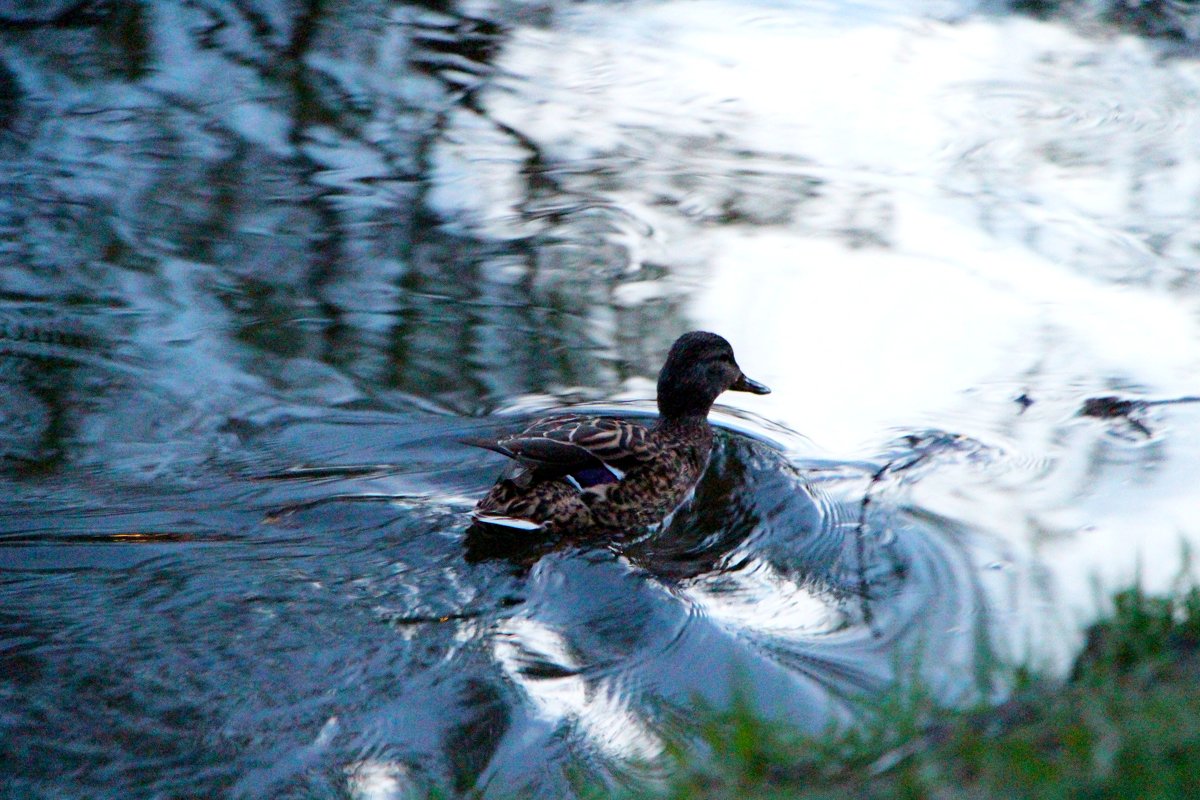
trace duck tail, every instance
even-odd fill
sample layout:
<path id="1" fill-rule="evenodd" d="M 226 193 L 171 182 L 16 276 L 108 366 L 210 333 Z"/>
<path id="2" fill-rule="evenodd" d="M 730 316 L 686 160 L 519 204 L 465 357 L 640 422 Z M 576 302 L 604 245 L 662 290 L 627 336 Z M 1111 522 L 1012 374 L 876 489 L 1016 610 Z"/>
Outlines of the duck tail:
<path id="1" fill-rule="evenodd" d="M 522 518 L 484 512 L 474 512 L 470 515 L 476 523 L 526 531 L 538 531 L 543 529 L 543 524 Z"/>
<path id="2" fill-rule="evenodd" d="M 504 447 L 493 439 L 467 437 L 457 439 L 458 443 L 470 446 L 486 449 L 500 454 L 513 459 L 516 455 L 510 450 Z"/>

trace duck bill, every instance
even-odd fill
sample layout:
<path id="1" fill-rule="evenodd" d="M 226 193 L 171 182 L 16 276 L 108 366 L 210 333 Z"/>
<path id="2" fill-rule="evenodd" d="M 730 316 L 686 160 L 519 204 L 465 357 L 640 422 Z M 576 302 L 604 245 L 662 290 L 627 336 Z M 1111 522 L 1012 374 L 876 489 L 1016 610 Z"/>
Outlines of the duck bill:
<path id="1" fill-rule="evenodd" d="M 731 385 L 729 390 L 747 392 L 762 395 L 769 394 L 771 390 L 765 385 L 753 380 L 743 374 Z"/>

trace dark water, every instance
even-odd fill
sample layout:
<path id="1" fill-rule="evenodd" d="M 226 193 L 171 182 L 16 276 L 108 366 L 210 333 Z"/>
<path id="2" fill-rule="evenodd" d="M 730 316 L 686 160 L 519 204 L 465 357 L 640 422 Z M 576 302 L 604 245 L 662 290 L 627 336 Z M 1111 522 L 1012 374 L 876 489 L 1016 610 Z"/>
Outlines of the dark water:
<path id="1" fill-rule="evenodd" d="M 239 459 L 214 459 L 191 470 L 189 483 L 152 481 L 153 487 L 109 487 L 95 472 L 85 501 L 72 474 L 43 498 L 17 502 L 4 515 L 5 756 L 13 796 L 100 795 L 368 796 L 385 776 L 464 789 L 562 794 L 571 771 L 617 780 L 654 775 L 630 764 L 659 756 L 663 741 L 686 741 L 699 699 L 720 707 L 746 686 L 765 713 L 817 730 L 845 711 L 843 697 L 890 686 L 896 669 L 923 672 L 952 699 L 988 690 L 990 615 L 965 532 L 929 519 L 889 516 L 886 537 L 873 525 L 862 570 L 857 559 L 858 506 L 835 498 L 854 470 L 815 462 L 799 469 L 764 442 L 725 434 L 694 503 L 660 532 L 631 539 L 519 548 L 464 537 L 464 499 L 482 491 L 496 472 L 490 456 L 459 452 L 441 439 L 485 429 L 455 417 L 417 412 L 347 412 L 330 409 L 242 434 Z M 921 659 L 933 648 L 938 662 L 925 671 Z"/>
<path id="2" fill-rule="evenodd" d="M 1012 19 L 942 9 L 764 5 L 715 24 L 729 9 L 702 3 L 673 18 L 670 6 L 214 2 L 63 3 L 0 5 L 0 793 L 5 797 L 403 797 L 431 786 L 495 796 L 565 796 L 577 779 L 619 783 L 658 777 L 665 746 L 693 740 L 698 702 L 720 707 L 742 691 L 763 714 L 814 732 L 853 716 L 850 698 L 919 676 L 948 704 L 1004 695 L 1003 662 L 1061 663 L 1082 618 L 1071 614 L 1095 574 L 1126 575 L 1132 542 L 1153 549 L 1148 575 L 1175 574 L 1177 544 L 1197 531 L 1191 406 L 1152 407 L 1142 427 L 1078 418 L 1078 403 L 1099 391 L 1178 396 L 1200 360 L 1187 191 L 1163 182 L 1163 163 L 1194 167 L 1195 64 L 1154 58 L 1128 42 L 1109 60 L 1079 55 L 1093 44 L 1048 24 L 1035 27 L 1071 76 L 1086 62 L 1094 85 L 1061 85 L 1037 57 L 1007 84 L 974 72 L 943 90 L 941 109 L 963 107 L 944 146 L 890 134 L 902 170 L 864 156 L 881 148 L 837 132 L 887 129 L 845 109 L 893 107 L 889 84 L 808 90 L 809 109 L 757 77 L 795 75 L 777 60 L 811 36 L 838 50 L 840 37 L 898 32 L 904 42 L 969 61 Z M 694 500 L 659 530 L 600 541 L 511 544 L 467 536 L 465 513 L 498 474 L 498 458 L 455 441 L 520 425 L 538 411 L 580 401 L 619 414 L 645 414 L 665 349 L 693 326 L 729 334 L 747 371 L 776 392 L 715 413 L 719 444 Z M 1097 173 L 1119 184 L 1133 221 L 1091 200 Z M 749 45 L 764 73 L 723 84 Z M 903 68 L 920 63 L 902 45 L 889 55 Z M 704 89 L 678 89 L 692 68 Z M 1147 70 L 1123 78 L 1121 57 Z"/>

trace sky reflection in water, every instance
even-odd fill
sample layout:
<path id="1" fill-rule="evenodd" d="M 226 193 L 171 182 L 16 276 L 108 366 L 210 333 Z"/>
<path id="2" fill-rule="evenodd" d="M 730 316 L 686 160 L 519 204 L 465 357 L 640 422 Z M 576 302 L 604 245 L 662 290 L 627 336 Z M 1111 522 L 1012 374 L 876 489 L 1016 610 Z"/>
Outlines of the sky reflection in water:
<path id="1" fill-rule="evenodd" d="M 1153 589 L 1168 586 L 1196 529 L 1197 409 L 1188 404 L 1147 407 L 1138 426 L 1077 415 L 1089 396 L 1172 397 L 1196 394 L 1195 204 L 1200 78 L 1196 62 L 1114 30 L 977 13 L 969 6 L 642 4 L 442 11 L 351 2 L 294 18 L 271 4 L 160 2 L 82 18 L 67 3 L 3 28 L 0 198 L 0 492 L 0 761 L 13 796 L 403 796 L 416 786 L 561 795 L 573 769 L 621 782 L 652 774 L 664 744 L 689 739 L 697 699 L 721 706 L 742 685 L 762 711 L 814 731 L 851 713 L 843 698 L 917 673 L 948 703 L 1003 693 L 995 659 L 1063 665 L 1102 585 L 1116 587 L 1139 571 Z M 730 397 L 713 419 L 726 430 L 694 502 L 651 537 L 509 549 L 465 538 L 463 513 L 499 472 L 495 457 L 454 443 L 570 401 L 644 414 L 664 351 L 679 332 L 698 326 L 728 335 L 747 371 L 775 389 L 770 397 Z"/>

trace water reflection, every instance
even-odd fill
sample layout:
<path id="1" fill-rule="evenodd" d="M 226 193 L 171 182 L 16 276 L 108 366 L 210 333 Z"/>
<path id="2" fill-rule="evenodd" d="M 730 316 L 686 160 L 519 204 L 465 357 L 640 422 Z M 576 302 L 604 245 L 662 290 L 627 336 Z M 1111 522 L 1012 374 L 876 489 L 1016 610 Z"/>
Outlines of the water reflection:
<path id="1" fill-rule="evenodd" d="M 47 781 L 37 763 L 90 763 L 110 785 L 151 785 L 163 790 L 199 779 L 214 790 L 252 797 L 294 786 L 319 795 L 335 793 L 347 764 L 375 763 L 387 774 L 461 788 L 560 793 L 582 763 L 605 780 L 629 780 L 627 761 L 649 760 L 685 731 L 696 696 L 724 704 L 742 679 L 753 676 L 763 710 L 819 729 L 828 719 L 830 697 L 887 684 L 899 646 L 922 651 L 930 634 L 956 641 L 963 658 L 978 658 L 975 636 L 990 635 L 978 609 L 990 602 L 976 581 L 977 564 L 940 551 L 958 536 L 917 520 L 873 540 L 867 578 L 876 620 L 871 631 L 860 620 L 861 588 L 852 539 L 857 513 L 833 497 L 842 481 L 863 483 L 861 473 L 815 486 L 768 444 L 725 434 L 695 502 L 660 534 L 624 542 L 573 542 L 531 561 L 496 558 L 464 563 L 465 510 L 495 475 L 487 454 L 455 452 L 428 443 L 465 432 L 448 417 L 404 420 L 390 414 L 358 414 L 337 423 L 298 420 L 259 430 L 246 444 L 284 466 L 318 461 L 328 467 L 261 472 L 250 488 L 213 476 L 211 485 L 158 498 L 157 508 L 119 513 L 96 508 L 61 514 L 44 534 L 23 530 L 32 508 L 3 518 L 4 592 L 9 602 L 9 685 L 23 697 L 44 697 L 50 717 L 31 708 L 12 719 L 12 728 L 40 741 L 31 777 Z M 101 727 L 141 742 L 104 770 L 81 755 Z M 941 662 L 935 674 L 968 692 L 975 684 Z M 62 701 L 68 697 L 97 709 L 82 722 Z M 406 455 L 402 466 L 375 460 L 373 449 Z M 928 628 L 933 597 L 948 618 Z M 721 497 L 730 499 L 731 524 L 720 525 Z M 139 730 L 150 720 L 160 730 L 156 741 Z M 196 763 L 221 764 L 196 778 Z M 95 759 L 112 758 L 101 744 Z"/>
<path id="2" fill-rule="evenodd" d="M 1196 410 L 1192 403 L 1136 404 L 1137 415 L 1079 415 L 1088 398 L 1169 399 L 1196 393 L 1195 144 L 1200 116 L 1194 58 L 1144 40 L 944 3 L 521 5 L 272 4 L 212 1 L 0 8 L 0 693 L 0 759 L 18 795 L 403 797 L 435 785 L 460 794 L 566 796 L 579 777 L 618 784 L 655 776 L 662 749 L 691 741 L 697 698 L 720 707 L 742 686 L 760 712 L 815 732 L 854 713 L 846 698 L 919 674 L 947 704 L 1005 692 L 999 663 L 1024 659 L 1061 667 L 1102 583 L 1126 581 L 1137 563 L 1152 589 L 1175 578 L 1181 539 L 1195 539 Z M 464 515 L 500 469 L 494 457 L 453 443 L 570 402 L 590 401 L 616 413 L 646 414 L 661 356 L 678 333 L 698 326 L 725 333 L 776 391 L 752 413 L 718 409 L 719 446 L 695 498 L 659 532 L 519 545 L 471 537 Z"/>

